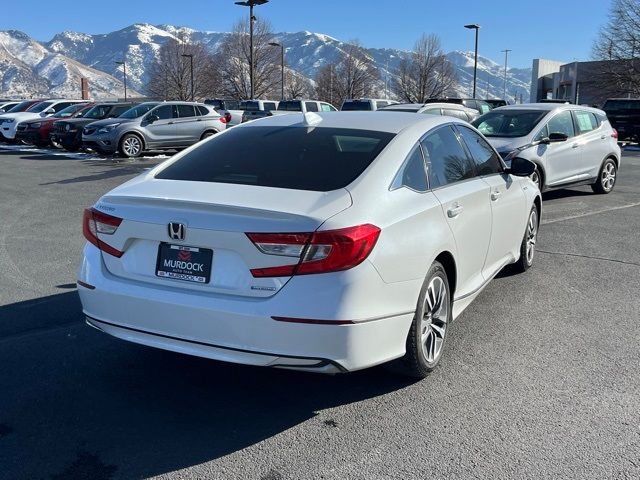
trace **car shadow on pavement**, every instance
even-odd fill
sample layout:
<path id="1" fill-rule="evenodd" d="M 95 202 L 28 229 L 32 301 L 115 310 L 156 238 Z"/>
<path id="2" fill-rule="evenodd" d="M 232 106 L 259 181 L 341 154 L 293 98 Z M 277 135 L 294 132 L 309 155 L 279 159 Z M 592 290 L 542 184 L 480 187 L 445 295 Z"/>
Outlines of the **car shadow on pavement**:
<path id="1" fill-rule="evenodd" d="M 411 385 L 414 381 L 393 375 L 380 368 L 334 376 L 235 365 L 138 346 L 105 335 L 84 325 L 77 293 L 73 291 L 40 299 L 0 307 L 0 340 L 0 382 L 3 392 L 0 396 L 0 464 L 8 478 L 139 478 L 157 475 L 200 464 L 240 450 L 308 421 L 317 422 L 318 429 L 335 429 L 336 422 L 322 410 L 386 394 Z"/>
<path id="2" fill-rule="evenodd" d="M 546 201 L 571 197 L 592 196 L 596 195 L 590 190 L 562 189 L 557 190 L 553 190 L 543 193 L 542 196 L 543 202 Z"/>

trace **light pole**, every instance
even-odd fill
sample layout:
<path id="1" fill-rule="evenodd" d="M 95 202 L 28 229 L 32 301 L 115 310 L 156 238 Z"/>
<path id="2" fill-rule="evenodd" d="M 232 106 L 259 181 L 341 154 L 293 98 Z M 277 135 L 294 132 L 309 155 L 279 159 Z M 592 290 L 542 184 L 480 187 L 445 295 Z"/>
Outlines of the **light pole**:
<path id="1" fill-rule="evenodd" d="M 478 36 L 480 25 L 476 24 L 468 24 L 463 26 L 464 28 L 471 29 L 475 30 L 475 49 L 474 64 L 473 87 L 473 98 L 476 99 L 476 89 L 477 71 L 478 49 Z"/>
<path id="2" fill-rule="evenodd" d="M 115 64 L 124 66 L 123 67 L 124 91 L 124 97 L 125 103 L 127 100 L 127 80 L 126 65 L 126 61 L 116 61 Z"/>
<path id="3" fill-rule="evenodd" d="M 194 79 L 193 58 L 193 54 L 182 54 L 182 57 L 189 58 L 190 60 L 190 79 L 191 85 L 190 83 L 191 91 L 191 100 L 193 103 L 194 99 Z"/>
<path id="4" fill-rule="evenodd" d="M 512 51 L 511 49 L 504 49 L 506 50 L 501 51 L 505 53 L 505 57 L 504 78 L 504 90 L 503 97 L 506 101 L 507 83 L 507 71 L 508 57 L 508 53 Z"/>
<path id="5" fill-rule="evenodd" d="M 281 100 L 285 99 L 284 95 L 285 85 L 285 63 L 284 58 L 285 50 L 283 44 L 276 42 L 269 42 L 269 45 L 275 47 L 280 47 L 281 49 Z"/>
<path id="6" fill-rule="evenodd" d="M 253 36 L 253 30 L 254 22 L 256 18 L 253 14 L 254 6 L 262 5 L 268 3 L 269 0 L 248 0 L 244 1 L 236 1 L 235 4 L 237 5 L 249 7 L 250 11 L 250 69 L 250 96 L 252 100 L 254 96 L 254 59 Z"/>

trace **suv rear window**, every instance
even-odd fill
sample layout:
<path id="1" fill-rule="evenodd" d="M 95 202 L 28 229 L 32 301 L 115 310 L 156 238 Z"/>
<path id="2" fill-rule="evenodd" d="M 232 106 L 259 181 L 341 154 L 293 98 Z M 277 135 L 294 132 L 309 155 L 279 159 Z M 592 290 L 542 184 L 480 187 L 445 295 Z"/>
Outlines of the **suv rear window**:
<path id="1" fill-rule="evenodd" d="M 371 111 L 372 107 L 371 102 L 367 101 L 347 101 L 342 104 L 341 111 Z"/>
<path id="2" fill-rule="evenodd" d="M 385 132 L 338 128 L 270 127 L 253 127 L 232 129 L 195 149 L 157 174 L 155 178 L 162 179 L 237 184 L 312 191 L 330 191 L 345 187 L 361 175 L 396 134 Z"/>
<path id="3" fill-rule="evenodd" d="M 294 111 L 301 112 L 302 110 L 302 106 L 300 101 L 284 101 L 279 103 L 277 110 L 286 111 Z"/>

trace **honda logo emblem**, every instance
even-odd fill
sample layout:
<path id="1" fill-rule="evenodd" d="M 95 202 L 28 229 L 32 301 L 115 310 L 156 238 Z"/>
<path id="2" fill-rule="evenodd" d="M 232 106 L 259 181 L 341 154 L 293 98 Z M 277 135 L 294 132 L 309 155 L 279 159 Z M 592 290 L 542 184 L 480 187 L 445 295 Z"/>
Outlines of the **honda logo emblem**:
<path id="1" fill-rule="evenodd" d="M 168 224 L 168 233 L 169 237 L 173 240 L 185 240 L 186 229 L 185 224 L 172 222 Z"/>

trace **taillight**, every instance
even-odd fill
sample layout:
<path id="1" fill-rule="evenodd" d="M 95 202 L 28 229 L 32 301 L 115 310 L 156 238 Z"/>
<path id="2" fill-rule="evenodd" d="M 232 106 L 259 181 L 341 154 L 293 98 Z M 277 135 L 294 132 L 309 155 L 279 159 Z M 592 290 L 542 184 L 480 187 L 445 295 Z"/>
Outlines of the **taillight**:
<path id="1" fill-rule="evenodd" d="M 612 132 L 611 137 L 617 140 L 618 138 L 618 133 L 616 129 L 614 129 L 616 128 L 612 129 Z"/>
<path id="2" fill-rule="evenodd" d="M 228 123 L 227 122 L 226 118 L 224 117 L 219 117 L 219 121 L 224 124 Z"/>
<path id="3" fill-rule="evenodd" d="M 98 238 L 97 234 L 109 235 L 113 235 L 123 220 L 117 217 L 112 216 L 99 211 L 93 208 L 88 208 L 84 210 L 83 221 L 83 234 L 85 238 L 99 249 L 113 256 L 120 258 L 124 252 L 117 250 Z"/>
<path id="4" fill-rule="evenodd" d="M 232 115 L 228 112 L 225 112 L 224 119 L 226 120 L 222 123 L 230 123 L 232 119 Z"/>
<path id="5" fill-rule="evenodd" d="M 380 234 L 380 228 L 370 224 L 366 224 L 342 229 L 309 233 L 286 233 L 282 234 L 258 233 L 248 233 L 247 235 L 260 251 L 266 254 L 295 258 L 297 262 L 287 265 L 254 269 L 250 270 L 254 277 L 271 277 L 326 273 L 350 269 L 362 263 L 368 256 L 374 247 Z"/>

